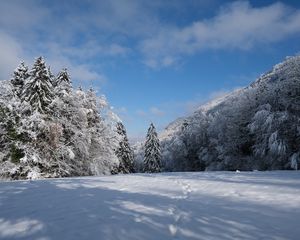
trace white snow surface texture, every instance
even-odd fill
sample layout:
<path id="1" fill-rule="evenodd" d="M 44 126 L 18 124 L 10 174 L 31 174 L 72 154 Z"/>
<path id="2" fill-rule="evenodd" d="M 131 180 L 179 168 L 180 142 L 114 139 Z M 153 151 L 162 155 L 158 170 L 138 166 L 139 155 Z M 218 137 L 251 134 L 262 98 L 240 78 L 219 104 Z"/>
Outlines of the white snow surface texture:
<path id="1" fill-rule="evenodd" d="M 140 174 L 41 180 L 31 181 L 0 182 L 0 239 L 23 239 L 40 240 L 61 239 L 68 240 L 79 239 L 130 240 L 153 239 L 157 240 L 180 239 L 201 239 L 205 240 L 216 239 L 228 240 L 233 239 L 272 239 L 277 240 L 290 239 L 300 239 L 300 172 L 294 171 L 276 171 L 272 172 L 219 172 Z"/>

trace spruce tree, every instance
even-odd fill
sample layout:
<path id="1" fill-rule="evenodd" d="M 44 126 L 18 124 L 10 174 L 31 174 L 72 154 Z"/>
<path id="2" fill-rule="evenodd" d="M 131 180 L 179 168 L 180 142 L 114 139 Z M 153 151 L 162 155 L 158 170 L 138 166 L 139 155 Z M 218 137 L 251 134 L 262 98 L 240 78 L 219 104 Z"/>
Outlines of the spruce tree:
<path id="1" fill-rule="evenodd" d="M 53 88 L 50 77 L 49 72 L 42 57 L 38 57 L 36 60 L 30 74 L 28 81 L 26 81 L 22 95 L 22 100 L 29 102 L 33 110 L 42 113 L 49 112 L 49 106 L 52 101 L 53 97 Z"/>
<path id="2" fill-rule="evenodd" d="M 66 68 L 63 68 L 58 74 L 56 80 L 56 85 L 66 84 L 71 87 L 71 81 L 70 77 Z"/>
<path id="3" fill-rule="evenodd" d="M 48 71 L 49 77 L 53 87 L 55 87 L 55 83 L 56 79 L 54 74 L 52 73 L 51 68 L 49 65 L 47 69 L 48 69 Z"/>
<path id="4" fill-rule="evenodd" d="M 61 97 L 65 95 L 70 94 L 72 90 L 72 85 L 71 80 L 66 68 L 63 68 L 58 74 L 56 78 L 55 85 L 55 90 L 56 94 Z"/>
<path id="5" fill-rule="evenodd" d="M 13 86 L 13 92 L 14 92 L 16 96 L 20 97 L 23 87 L 27 78 L 29 77 L 28 68 L 25 64 L 26 63 L 22 62 L 20 64 L 15 70 L 13 74 L 13 78 L 11 79 L 11 83 Z"/>
<path id="6" fill-rule="evenodd" d="M 116 126 L 117 129 L 117 133 L 120 137 L 119 145 L 117 149 L 116 150 L 116 154 L 120 162 L 119 168 L 119 172 L 126 173 L 130 173 L 134 172 L 133 163 L 133 152 L 131 148 L 127 137 L 126 130 L 122 122 L 118 122 Z"/>
<path id="7" fill-rule="evenodd" d="M 160 172 L 161 170 L 161 158 L 160 145 L 156 130 L 153 124 L 154 123 L 151 123 L 147 133 L 145 146 L 144 165 L 144 172 L 149 172 L 151 173 L 156 172 Z"/>

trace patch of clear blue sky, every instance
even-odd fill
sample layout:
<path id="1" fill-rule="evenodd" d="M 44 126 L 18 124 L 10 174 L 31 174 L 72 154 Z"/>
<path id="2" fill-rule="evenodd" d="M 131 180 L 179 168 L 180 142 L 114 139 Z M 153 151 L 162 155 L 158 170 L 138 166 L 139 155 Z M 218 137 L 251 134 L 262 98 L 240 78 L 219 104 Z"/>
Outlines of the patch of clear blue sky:
<path id="1" fill-rule="evenodd" d="M 211 99 L 215 93 L 233 90 L 234 88 L 246 86 L 257 78 L 261 74 L 271 69 L 276 64 L 283 60 L 287 56 L 295 55 L 300 50 L 298 37 L 294 37 L 282 42 L 246 51 L 226 50 L 214 51 L 209 50 L 186 58 L 180 66 L 173 68 L 166 68 L 158 70 L 151 70 L 139 63 L 123 62 L 122 66 L 107 68 L 105 72 L 109 80 L 102 88 L 113 106 L 126 107 L 127 111 L 123 116 L 130 134 L 139 134 L 146 130 L 147 124 L 151 121 L 155 122 L 161 130 L 164 127 L 175 118 L 189 113 L 193 109 L 188 109 L 188 102 L 195 102 L 195 106 L 205 102 Z M 151 107 L 156 107 L 160 109 L 165 113 L 160 116 L 141 116 L 136 110 L 142 110 L 148 113 Z"/>
<path id="2" fill-rule="evenodd" d="M 43 16 L 32 21 L 40 21 L 34 24 L 27 24 L 20 33 L 20 22 L 10 25 L 0 23 L 3 32 L 16 40 L 28 59 L 41 54 L 53 64 L 62 64 L 66 63 L 72 66 L 71 75 L 76 75 L 75 71 L 80 69 L 83 76 L 85 72 L 79 66 L 84 64 L 84 69 L 106 77 L 106 82 L 96 80 L 98 75 L 92 81 L 79 81 L 75 78 L 75 85 L 83 84 L 86 88 L 92 85 L 106 95 L 108 100 L 120 115 L 126 125 L 129 135 L 133 138 L 144 137 L 149 124 L 152 120 L 160 130 L 177 117 L 190 113 L 198 106 L 213 97 L 240 87 L 246 86 L 256 78 L 289 55 L 294 55 L 300 52 L 299 37 L 299 32 L 295 33 L 276 41 L 256 41 L 250 48 L 242 50 L 236 47 L 230 48 L 223 47 L 217 48 L 204 47 L 193 52 L 174 54 L 179 59 L 172 66 L 153 68 L 145 65 L 145 53 L 140 49 L 143 41 L 156 36 L 160 31 L 156 29 L 162 27 L 167 30 L 182 29 L 198 21 L 209 21 L 214 18 L 220 13 L 220 9 L 235 1 L 208 0 L 168 1 L 157 0 L 149 1 L 137 1 L 133 0 L 125 1 L 39 1 L 31 0 L 26 3 L 32 7 L 39 6 L 34 11 L 44 10 Z M 278 1 L 266 0 L 250 0 L 251 8 L 259 9 L 273 4 Z M 280 1 L 284 6 L 288 6 L 296 10 L 300 10 L 300 1 L 296 0 Z M 19 10 L 14 14 L 12 4 L 11 15 L 18 14 L 29 19 L 34 16 L 34 12 L 28 11 L 21 15 Z M 124 53 L 117 53 L 110 49 L 111 43 L 124 47 Z M 6 6 L 11 2 L 16 5 L 25 4 L 25 1 L 12 0 L 6 2 Z M 136 7 L 140 11 L 132 12 L 129 6 Z M 158 54 L 157 61 L 159 66 L 160 55 Z M 116 2 L 121 6 L 113 6 Z M 100 45 L 102 49 L 96 49 Z"/>

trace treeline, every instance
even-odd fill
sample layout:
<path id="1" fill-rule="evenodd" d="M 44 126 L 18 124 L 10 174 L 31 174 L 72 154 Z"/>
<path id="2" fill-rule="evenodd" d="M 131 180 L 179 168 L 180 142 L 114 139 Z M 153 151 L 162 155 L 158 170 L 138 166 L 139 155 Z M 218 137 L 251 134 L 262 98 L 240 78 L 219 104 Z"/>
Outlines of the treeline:
<path id="1" fill-rule="evenodd" d="M 85 91 L 80 88 L 74 89 L 68 72 L 64 68 L 55 77 L 46 65 L 42 57 L 38 57 L 30 71 L 23 62 L 15 71 L 11 80 L 1 81 L 0 92 L 0 177 L 19 179 L 94 175 L 141 172 L 181 171 L 230 170 L 260 170 L 297 169 L 300 161 L 300 57 L 293 57 L 276 66 L 248 87 L 236 91 L 208 105 L 200 107 L 193 115 L 178 120 L 169 125 L 158 137 L 154 125 L 150 125 L 144 144 L 135 145 L 135 155 L 128 141 L 125 127 L 120 120 L 110 109 L 105 97 L 98 97 L 93 89 Z"/>
<path id="2" fill-rule="evenodd" d="M 54 76 L 51 71 L 46 65 L 42 57 L 38 57 L 31 70 L 23 63 L 16 69 L 10 81 L 1 81 L 0 92 L 0 173 L 2 177 L 15 179 L 32 178 L 58 177 L 126 173 L 133 172 L 133 153 L 129 145 L 125 128 L 118 118 L 113 119 L 113 115 L 104 97 L 98 97 L 92 88 L 87 91 L 80 89 L 74 89 L 68 72 L 64 69 Z"/>
<path id="3" fill-rule="evenodd" d="M 265 170 L 288 169 L 297 169 L 299 164 L 300 146 L 300 56 L 289 58 L 284 62 L 275 66 L 273 70 L 263 75 L 249 87 L 238 90 L 209 105 L 203 107 L 187 118 L 180 119 L 171 124 L 161 135 L 162 153 L 162 161 L 166 171 L 193 171 L 216 170 Z"/>

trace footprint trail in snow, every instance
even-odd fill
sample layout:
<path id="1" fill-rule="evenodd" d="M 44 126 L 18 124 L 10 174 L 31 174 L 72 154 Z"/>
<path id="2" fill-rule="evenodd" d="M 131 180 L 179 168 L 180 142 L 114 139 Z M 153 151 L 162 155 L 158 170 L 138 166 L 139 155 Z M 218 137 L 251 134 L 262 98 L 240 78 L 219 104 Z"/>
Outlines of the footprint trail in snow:
<path id="1" fill-rule="evenodd" d="M 176 197 L 176 204 L 173 206 L 169 208 L 169 212 L 173 217 L 174 222 L 168 226 L 170 234 L 176 239 L 180 239 L 178 237 L 178 233 L 180 229 L 180 226 L 181 222 L 185 220 L 187 214 L 184 208 L 184 202 L 189 198 L 192 191 L 191 184 L 186 181 L 182 181 L 176 180 L 176 183 L 181 189 L 182 194 L 180 196 Z"/>

